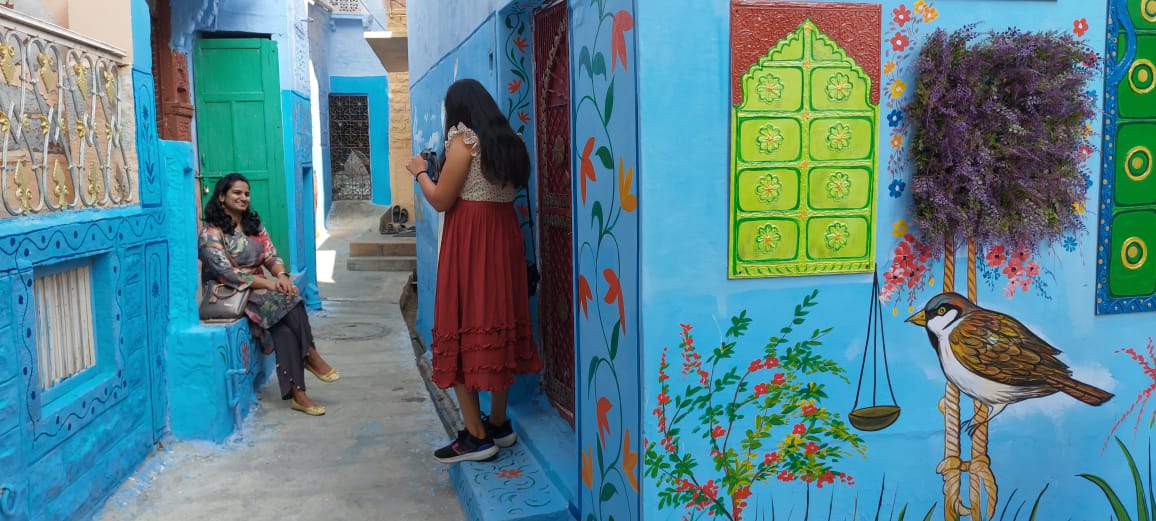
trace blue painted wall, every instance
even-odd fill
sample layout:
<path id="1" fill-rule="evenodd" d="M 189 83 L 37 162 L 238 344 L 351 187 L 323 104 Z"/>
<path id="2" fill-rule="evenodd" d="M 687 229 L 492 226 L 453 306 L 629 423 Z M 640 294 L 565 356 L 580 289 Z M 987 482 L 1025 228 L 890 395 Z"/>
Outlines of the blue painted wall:
<path id="1" fill-rule="evenodd" d="M 0 377 L 0 489 L 0 518 L 21 520 L 80 519 L 88 517 L 147 455 L 166 430 L 164 347 L 169 320 L 169 242 L 165 202 L 167 185 L 157 144 L 149 47 L 148 5 L 142 0 L 133 2 L 133 36 L 137 62 L 123 78 L 123 91 L 135 97 L 136 136 L 124 136 L 137 144 L 141 205 L 115 209 L 74 211 L 0 221 Z M 96 365 L 43 392 L 37 367 L 35 277 L 81 264 L 90 265 L 93 285 L 94 318 L 101 327 L 94 331 L 97 350 Z"/>
<path id="2" fill-rule="evenodd" d="M 368 99 L 370 156 L 370 170 L 372 182 L 372 202 L 379 205 L 389 206 L 393 202 L 390 188 L 389 153 L 389 125 L 388 80 L 385 75 L 375 76 L 335 76 L 330 77 L 330 94 L 355 94 L 366 95 Z M 328 123 L 328 113 L 323 119 Z"/>
<path id="3" fill-rule="evenodd" d="M 689 333 L 704 360 L 730 326 L 730 318 L 745 310 L 754 323 L 736 347 L 736 359 L 720 364 L 715 375 L 733 367 L 743 376 L 751 361 L 762 356 L 765 343 L 793 319 L 794 306 L 817 289 L 817 303 L 801 327 L 808 338 L 814 328 L 833 328 L 816 350 L 846 369 L 850 381 L 819 379 L 828 387 L 818 407 L 845 418 L 855 402 L 858 370 L 864 359 L 868 306 L 874 296 L 870 275 L 731 280 L 726 278 L 730 138 L 730 18 L 727 1 L 679 3 L 640 1 L 638 11 L 639 118 L 642 168 L 651 175 L 641 177 L 642 318 L 645 431 L 656 457 L 667 455 L 656 412 L 665 403 L 669 430 L 677 399 L 698 382 L 683 373 L 683 323 L 694 327 Z M 1026 291 L 1009 287 L 1005 273 L 980 258 L 979 305 L 1012 315 L 1057 347 L 1077 378 L 1118 395 L 1102 407 L 1089 407 L 1062 394 L 1012 405 L 990 424 L 988 451 L 998 486 L 998 508 L 1012 514 L 1026 501 L 1023 517 L 1046 486 L 1036 519 L 1104 519 L 1113 514 L 1098 488 L 1078 474 L 1099 474 L 1129 498 L 1132 490 L 1124 460 L 1111 438 L 1116 435 L 1142 459 L 1151 432 L 1130 407 L 1154 382 L 1121 348 L 1134 348 L 1143 356 L 1156 322 L 1155 315 L 1095 316 L 1096 191 L 1090 189 L 1085 219 L 1091 233 L 1079 234 L 1030 256 L 1042 271 Z M 943 454 L 944 421 L 937 408 L 946 381 L 924 331 L 902 321 L 942 288 L 942 260 L 932 260 L 920 284 L 884 294 L 883 310 L 890 375 L 902 413 L 895 426 L 873 433 L 853 431 L 865 441 L 865 455 L 853 451 L 834 467 L 854 478 L 852 486 L 837 480 L 821 489 L 790 476 L 765 476 L 753 488 L 743 518 L 758 519 L 805 511 L 809 490 L 811 518 L 826 518 L 830 504 L 836 519 L 848 518 L 857 506 L 858 519 L 873 519 L 882 489 L 882 517 L 908 506 L 907 516 L 920 518 L 934 506 L 936 519 L 943 518 L 942 480 L 935 470 Z M 877 222 L 879 272 L 891 270 L 910 217 L 910 168 L 903 161 L 911 127 L 885 123 L 893 109 L 901 114 L 914 89 L 914 64 L 919 46 L 931 31 L 978 23 L 981 30 L 1006 27 L 1075 33 L 1104 56 L 1106 3 L 1060 0 L 1056 2 L 882 2 L 882 94 Z M 709 426 L 695 416 L 681 421 L 682 434 L 677 453 L 697 459 L 699 484 L 714 478 L 721 502 L 730 510 L 734 501 L 712 461 Z M 702 512 L 661 501 L 670 486 L 648 476 L 643 511 L 646 518 L 667 519 Z M 792 450 L 792 424 L 775 427 L 756 455 L 758 464 L 772 452 Z M 902 25 L 910 46 L 894 41 L 900 7 L 916 20 Z M 1099 151 L 1086 159 L 1093 187 L 1101 182 Z M 749 416 L 726 429 L 738 437 L 753 425 Z M 757 370 L 750 382 L 770 384 L 775 371 Z M 959 254 L 957 288 L 963 291 L 966 258 Z M 872 360 L 867 360 L 866 397 L 871 391 Z M 1096 97 L 1102 91 L 1101 77 L 1087 87 Z M 879 402 L 891 401 L 881 379 Z M 963 399 L 964 419 L 971 415 L 971 401 Z M 659 379 L 664 356 L 669 380 Z M 1090 126 L 1098 132 L 1103 122 L 1098 117 Z M 805 455 L 804 439 L 793 449 Z M 685 147 L 689 129 L 695 146 Z M 827 448 L 829 437 L 814 437 Z M 788 345 L 803 339 L 796 331 Z M 881 356 L 878 377 L 885 378 Z M 668 382 L 670 394 L 658 397 Z"/>
<path id="4" fill-rule="evenodd" d="M 332 203 L 332 168 L 330 155 L 328 115 L 329 111 L 328 98 L 330 91 L 330 61 L 329 50 L 332 45 L 335 25 L 331 22 L 331 14 L 317 5 L 311 5 L 307 15 L 314 20 L 308 27 L 309 53 L 312 70 L 310 88 L 313 136 L 312 151 L 316 162 L 315 175 L 321 175 L 321 188 L 318 195 L 323 209 L 323 215 L 328 216 Z"/>
<path id="5" fill-rule="evenodd" d="M 475 78 L 496 95 L 496 75 L 491 58 L 496 37 L 495 16 L 490 16 L 451 53 L 421 77 L 411 75 L 411 97 L 411 117 L 413 149 L 415 154 L 426 148 L 441 151 L 444 145 L 443 99 L 446 89 L 456 79 Z M 418 331 L 427 346 L 431 343 L 432 317 L 437 266 L 437 255 L 441 215 L 420 196 L 415 198 L 415 225 L 417 229 L 418 299 L 419 309 L 417 323 Z"/>

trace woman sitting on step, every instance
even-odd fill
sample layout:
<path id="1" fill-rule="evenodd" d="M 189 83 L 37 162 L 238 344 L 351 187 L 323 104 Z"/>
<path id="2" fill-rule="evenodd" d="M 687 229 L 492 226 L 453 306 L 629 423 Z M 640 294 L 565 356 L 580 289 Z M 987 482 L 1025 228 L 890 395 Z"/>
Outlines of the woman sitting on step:
<path id="1" fill-rule="evenodd" d="M 317 352 L 302 300 L 257 213 L 250 208 L 250 184 L 242 174 L 232 173 L 221 179 L 205 206 L 203 216 L 204 226 L 199 235 L 199 256 L 202 266 L 202 280 L 215 280 L 221 284 L 238 289 L 250 289 L 245 312 L 256 335 L 260 337 L 265 353 L 276 352 L 277 372 L 282 399 L 290 400 L 292 409 L 314 416 L 324 415 L 326 409 L 312 401 L 306 393 L 303 371 L 308 370 L 323 382 L 336 382 L 341 376 Z M 266 278 L 264 268 L 273 276 Z"/>

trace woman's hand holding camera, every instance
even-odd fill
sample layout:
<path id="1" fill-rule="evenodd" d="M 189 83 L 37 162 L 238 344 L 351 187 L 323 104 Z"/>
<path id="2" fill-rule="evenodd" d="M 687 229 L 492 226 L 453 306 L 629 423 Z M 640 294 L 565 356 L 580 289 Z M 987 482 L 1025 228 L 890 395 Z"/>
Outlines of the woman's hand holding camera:
<path id="1" fill-rule="evenodd" d="M 415 179 L 421 174 L 424 173 L 428 174 L 427 167 L 427 162 L 425 158 L 420 155 L 415 155 L 409 161 L 406 166 L 406 169 L 413 175 Z"/>

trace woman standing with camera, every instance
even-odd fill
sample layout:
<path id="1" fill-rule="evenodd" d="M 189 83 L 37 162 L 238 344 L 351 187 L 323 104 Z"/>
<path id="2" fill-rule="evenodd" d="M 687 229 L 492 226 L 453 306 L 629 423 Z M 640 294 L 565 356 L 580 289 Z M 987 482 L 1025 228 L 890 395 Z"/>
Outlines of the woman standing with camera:
<path id="1" fill-rule="evenodd" d="M 448 445 L 434 452 L 435 458 L 444 463 L 493 458 L 500 448 L 516 443 L 516 436 L 506 415 L 507 394 L 515 375 L 541 371 L 541 363 L 532 336 L 523 238 L 513 202 L 518 190 L 528 183 L 530 166 L 527 148 L 485 88 L 477 80 L 463 79 L 451 84 L 445 96 L 445 154 L 435 182 L 425 158 L 419 155 L 406 164 L 428 202 L 446 217 L 438 264 L 432 347 L 435 384 L 442 388 L 454 387 L 466 428 Z M 491 392 L 490 416 L 481 416 L 478 391 Z"/>

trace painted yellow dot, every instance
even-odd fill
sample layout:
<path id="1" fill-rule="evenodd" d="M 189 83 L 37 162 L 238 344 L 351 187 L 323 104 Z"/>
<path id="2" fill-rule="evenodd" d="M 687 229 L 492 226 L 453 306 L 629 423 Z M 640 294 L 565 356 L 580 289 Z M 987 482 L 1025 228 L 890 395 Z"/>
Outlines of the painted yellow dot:
<path id="1" fill-rule="evenodd" d="M 897 308 L 893 308 L 893 316 L 897 316 L 898 312 Z"/>
<path id="2" fill-rule="evenodd" d="M 1138 156 L 1133 158 L 1131 163 L 1131 167 L 1136 170 L 1142 168 L 1144 162 L 1142 158 Z"/>
<path id="3" fill-rule="evenodd" d="M 1150 78 L 1149 71 L 1146 69 L 1141 69 L 1137 71 L 1137 80 L 1142 83 L 1147 83 Z"/>
<path id="4" fill-rule="evenodd" d="M 913 306 L 909 306 L 908 311 L 910 313 L 914 311 L 914 307 Z"/>

